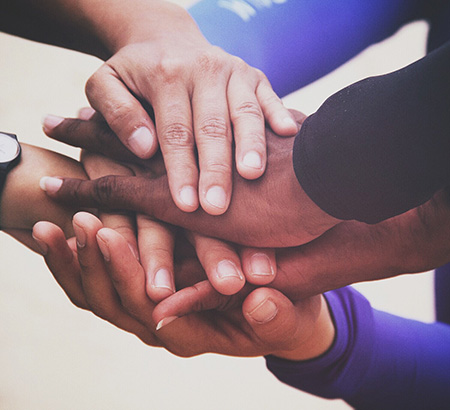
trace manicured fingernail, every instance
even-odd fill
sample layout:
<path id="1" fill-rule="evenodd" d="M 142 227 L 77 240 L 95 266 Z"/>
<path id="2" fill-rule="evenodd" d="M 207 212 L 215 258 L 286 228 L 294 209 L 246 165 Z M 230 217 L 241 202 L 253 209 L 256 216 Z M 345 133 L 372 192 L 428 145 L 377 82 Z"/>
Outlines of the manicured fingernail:
<path id="1" fill-rule="evenodd" d="M 233 262 L 226 260 L 224 260 L 219 262 L 216 269 L 217 275 L 220 279 L 230 278 L 235 277 L 233 278 L 238 278 L 243 281 L 243 277 Z"/>
<path id="2" fill-rule="evenodd" d="M 56 193 L 60 188 L 63 182 L 63 180 L 58 178 L 52 177 L 42 177 L 39 184 L 42 190 L 43 190 L 49 193 Z"/>
<path id="3" fill-rule="evenodd" d="M 227 197 L 223 188 L 219 186 L 213 186 L 207 191 L 206 198 L 207 202 L 213 206 L 217 208 L 221 208 L 221 209 L 225 208 L 227 201 Z"/>
<path id="4" fill-rule="evenodd" d="M 58 126 L 64 119 L 65 118 L 53 115 L 47 115 L 47 116 L 43 118 L 42 123 L 44 132 L 48 132 L 52 130 Z"/>
<path id="5" fill-rule="evenodd" d="M 163 327 L 167 325 L 177 319 L 179 318 L 176 316 L 171 316 L 163 319 L 157 324 L 156 329 L 157 331 L 161 329 Z"/>
<path id="6" fill-rule="evenodd" d="M 270 260 L 266 254 L 262 253 L 255 253 L 251 258 L 251 263 L 252 273 L 255 275 L 267 276 L 271 276 L 274 274 L 273 271 L 272 264 L 271 266 Z"/>
<path id="7" fill-rule="evenodd" d="M 145 157 L 149 152 L 153 145 L 154 137 L 150 130 L 146 127 L 140 127 L 134 131 L 128 140 L 128 144 L 133 152 L 140 157 Z"/>
<path id="8" fill-rule="evenodd" d="M 295 121 L 295 120 L 288 116 L 283 119 L 283 123 L 287 126 L 295 127 L 296 129 L 298 128 L 298 124 Z"/>
<path id="9" fill-rule="evenodd" d="M 96 238 L 97 236 L 97 242 L 100 250 L 103 256 L 105 261 L 108 262 L 110 261 L 110 252 L 109 248 L 107 244 L 101 237 L 100 233 L 97 233 Z"/>
<path id="10" fill-rule="evenodd" d="M 171 276 L 169 270 L 168 270 L 164 268 L 160 268 L 155 274 L 153 281 L 153 286 L 156 288 L 163 288 L 168 289 L 173 292 L 174 292 L 174 290 L 172 284 Z"/>
<path id="11" fill-rule="evenodd" d="M 73 223 L 73 228 L 76 236 L 76 240 L 78 248 L 84 248 L 86 244 L 86 234 L 83 228 L 82 228 L 75 223 Z"/>
<path id="12" fill-rule="evenodd" d="M 260 154 L 255 151 L 250 151 L 244 156 L 243 160 L 243 164 L 248 167 L 256 169 L 261 169 L 262 167 L 262 160 Z"/>
<path id="13" fill-rule="evenodd" d="M 197 206 L 197 195 L 196 191 L 193 187 L 189 186 L 185 186 L 179 191 L 180 200 L 186 205 L 193 207 Z"/>
<path id="14" fill-rule="evenodd" d="M 252 318 L 254 320 L 259 323 L 263 324 L 268 322 L 274 319 L 277 314 L 278 310 L 277 306 L 270 299 L 266 299 L 252 310 L 249 314 Z"/>
<path id="15" fill-rule="evenodd" d="M 46 243 L 41 240 L 37 238 L 32 234 L 32 236 L 35 241 L 40 249 L 42 255 L 44 256 L 46 255 L 48 251 L 48 247 Z"/>

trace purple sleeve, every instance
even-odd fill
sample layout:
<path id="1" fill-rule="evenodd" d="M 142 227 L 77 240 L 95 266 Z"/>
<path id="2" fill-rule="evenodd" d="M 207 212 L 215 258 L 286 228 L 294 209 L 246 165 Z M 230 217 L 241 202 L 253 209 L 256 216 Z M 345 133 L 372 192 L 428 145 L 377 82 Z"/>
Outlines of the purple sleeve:
<path id="1" fill-rule="evenodd" d="M 332 96 L 312 115 L 305 121 L 295 142 L 293 156 L 294 168 L 298 179 L 304 190 L 316 204 L 329 214 L 340 219 L 354 219 L 369 223 L 375 223 L 402 213 L 427 201 L 439 190 L 450 185 L 450 75 L 450 42 L 419 61 L 391 74 L 366 79 L 345 88 Z"/>
<path id="2" fill-rule="evenodd" d="M 281 381 L 294 387 L 325 398 L 342 398 L 357 409 L 447 409 L 450 402 L 450 326 L 439 323 L 429 324 L 402 318 L 372 309 L 368 301 L 360 294 L 351 288 L 343 288 L 338 290 L 329 292 L 325 295 L 335 323 L 336 331 L 336 338 L 330 350 L 320 357 L 309 361 L 299 362 L 287 361 L 270 356 L 266 357 L 268 369 Z"/>

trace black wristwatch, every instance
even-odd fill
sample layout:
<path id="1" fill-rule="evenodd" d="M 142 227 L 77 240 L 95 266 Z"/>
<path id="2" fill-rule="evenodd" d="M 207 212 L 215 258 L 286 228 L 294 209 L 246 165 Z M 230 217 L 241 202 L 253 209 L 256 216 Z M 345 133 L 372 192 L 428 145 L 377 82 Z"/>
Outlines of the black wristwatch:
<path id="1" fill-rule="evenodd" d="M 5 183 L 6 177 L 8 173 L 20 160 L 21 148 L 16 135 L 8 133 L 0 132 L 0 196 L 1 194 Z"/>

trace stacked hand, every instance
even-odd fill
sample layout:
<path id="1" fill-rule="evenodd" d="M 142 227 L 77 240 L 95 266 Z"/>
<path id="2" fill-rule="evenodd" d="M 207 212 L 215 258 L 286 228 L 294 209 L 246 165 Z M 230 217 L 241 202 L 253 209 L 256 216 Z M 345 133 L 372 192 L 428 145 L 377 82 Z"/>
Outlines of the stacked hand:
<path id="1" fill-rule="evenodd" d="M 136 176 L 130 177 L 107 176 L 94 181 L 85 182 L 68 179 L 48 179 L 44 181 L 45 189 L 52 198 L 71 202 L 75 200 L 84 206 L 108 209 L 127 209 L 153 216 L 158 219 L 196 232 L 249 246 L 270 247 L 282 247 L 299 245 L 310 241 L 340 222 L 324 212 L 312 202 L 299 185 L 292 166 L 292 154 L 293 138 L 280 138 L 267 128 L 266 133 L 268 157 L 268 165 L 263 176 L 254 181 L 248 181 L 233 173 L 233 195 L 228 211 L 223 215 L 211 216 L 200 210 L 189 214 L 181 211 L 175 206 L 169 193 L 167 175 L 161 162 L 133 164 L 129 167 Z M 102 143 L 110 133 L 105 123 L 95 119 L 91 121 L 74 120 L 61 123 L 53 132 L 53 137 L 91 150 L 99 150 L 102 146 L 105 154 L 118 159 L 128 159 L 117 144 L 107 146 Z M 295 116 L 300 126 L 305 117 L 302 113 L 295 112 Z M 96 141 L 93 135 L 100 135 L 101 139 Z"/>
<path id="2" fill-rule="evenodd" d="M 139 158 L 149 158 L 156 152 L 159 144 L 167 171 L 167 183 L 175 205 L 185 212 L 193 212 L 200 204 L 207 213 L 217 215 L 225 212 L 231 199 L 233 164 L 232 142 L 236 144 L 235 161 L 239 175 L 247 179 L 254 179 L 263 175 L 266 165 L 265 120 L 279 135 L 292 136 L 297 132 L 296 123 L 272 89 L 264 74 L 241 60 L 208 43 L 189 14 L 182 8 L 166 1 L 123 0 L 109 1 L 107 7 L 94 1 L 78 3 L 73 12 L 92 22 L 88 28 L 98 34 L 109 58 L 91 78 L 86 85 L 87 96 L 93 108 L 101 114 L 122 143 Z M 44 129 L 51 137 L 62 118 L 50 116 L 44 121 Z"/>

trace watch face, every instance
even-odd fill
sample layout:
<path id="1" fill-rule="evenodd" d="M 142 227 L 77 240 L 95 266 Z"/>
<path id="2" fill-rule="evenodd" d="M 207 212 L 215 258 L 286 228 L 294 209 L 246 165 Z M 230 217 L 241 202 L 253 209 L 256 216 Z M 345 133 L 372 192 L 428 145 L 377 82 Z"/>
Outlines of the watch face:
<path id="1" fill-rule="evenodd" d="M 19 155 L 20 149 L 19 143 L 13 138 L 0 132 L 0 163 L 6 163 L 11 161 L 15 159 Z"/>

